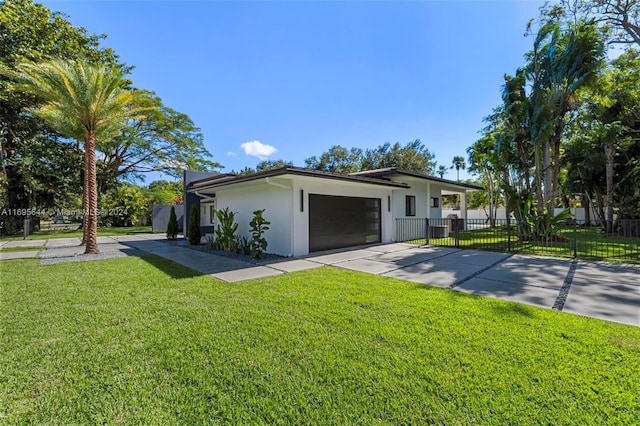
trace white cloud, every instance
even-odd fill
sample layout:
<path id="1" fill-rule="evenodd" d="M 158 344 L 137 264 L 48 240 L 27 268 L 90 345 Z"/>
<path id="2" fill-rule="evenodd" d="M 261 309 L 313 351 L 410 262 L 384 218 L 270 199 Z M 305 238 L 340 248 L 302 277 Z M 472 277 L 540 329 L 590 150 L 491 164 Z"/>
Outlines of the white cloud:
<path id="1" fill-rule="evenodd" d="M 277 152 L 277 149 L 271 145 L 265 144 L 257 140 L 253 140 L 255 141 L 246 142 L 240 145 L 246 155 L 258 157 L 259 159 L 264 160 L 269 156 Z"/>
<path id="2" fill-rule="evenodd" d="M 238 155 L 237 153 L 230 151 L 225 154 L 230 157 L 234 157 Z"/>

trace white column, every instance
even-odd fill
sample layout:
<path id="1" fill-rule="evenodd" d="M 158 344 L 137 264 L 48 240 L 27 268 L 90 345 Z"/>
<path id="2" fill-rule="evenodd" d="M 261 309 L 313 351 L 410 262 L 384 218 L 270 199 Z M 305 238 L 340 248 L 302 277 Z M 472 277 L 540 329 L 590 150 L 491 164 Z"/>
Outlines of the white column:
<path id="1" fill-rule="evenodd" d="M 466 191 L 464 191 L 460 193 L 460 200 L 461 218 L 465 220 L 464 222 L 465 224 L 465 231 L 467 228 L 467 206 Z"/>

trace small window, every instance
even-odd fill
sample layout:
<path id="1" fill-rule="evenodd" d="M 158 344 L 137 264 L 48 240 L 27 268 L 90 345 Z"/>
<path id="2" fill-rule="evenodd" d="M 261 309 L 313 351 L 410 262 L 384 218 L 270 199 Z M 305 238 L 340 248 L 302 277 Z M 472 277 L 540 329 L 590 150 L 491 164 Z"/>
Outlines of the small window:
<path id="1" fill-rule="evenodd" d="M 435 208 L 440 207 L 440 205 L 439 198 L 435 197 L 432 197 L 431 200 L 431 207 Z"/>
<path id="2" fill-rule="evenodd" d="M 212 204 L 212 206 L 210 206 L 210 223 L 213 224 L 214 224 L 215 218 L 215 208 Z"/>
<path id="3" fill-rule="evenodd" d="M 415 196 L 406 195 L 406 216 L 415 216 L 416 214 L 416 201 Z"/>

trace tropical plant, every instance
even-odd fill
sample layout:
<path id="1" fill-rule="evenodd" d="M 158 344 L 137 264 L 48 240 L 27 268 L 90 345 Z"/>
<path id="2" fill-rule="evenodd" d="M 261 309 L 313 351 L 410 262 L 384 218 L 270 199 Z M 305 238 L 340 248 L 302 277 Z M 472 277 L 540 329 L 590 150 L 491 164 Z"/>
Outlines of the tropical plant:
<path id="1" fill-rule="evenodd" d="M 168 239 L 175 240 L 177 237 L 178 231 L 178 227 L 177 218 L 174 206 L 171 206 L 170 215 L 166 231 L 166 235 Z"/>
<path id="2" fill-rule="evenodd" d="M 236 232 L 238 227 L 238 223 L 235 223 L 235 212 L 230 211 L 228 207 L 223 208 L 215 211 L 218 220 L 217 237 L 216 241 L 219 249 L 226 251 L 234 251 L 236 236 Z"/>
<path id="3" fill-rule="evenodd" d="M 451 169 L 455 168 L 457 173 L 457 181 L 460 181 L 459 174 L 459 170 L 462 169 L 462 170 L 466 169 L 466 165 L 464 157 L 460 156 L 455 156 L 452 161 L 452 164 Z"/>
<path id="4" fill-rule="evenodd" d="M 236 253 L 248 256 L 252 254 L 251 240 L 244 235 L 242 236 L 237 236 L 235 240 L 233 249 Z"/>
<path id="5" fill-rule="evenodd" d="M 195 245 L 200 244 L 201 236 L 200 223 L 199 210 L 196 205 L 192 205 L 189 218 L 188 235 L 188 240 L 191 245 Z"/>
<path id="6" fill-rule="evenodd" d="M 84 179 L 83 208 L 84 212 L 83 229 L 83 241 L 86 245 L 85 253 L 92 254 L 99 253 L 97 238 L 98 200 L 96 166 L 96 144 L 98 139 L 105 140 L 117 133 L 127 120 L 139 117 L 144 108 L 143 101 L 135 92 L 126 89 L 127 82 L 119 70 L 81 60 L 71 60 L 53 59 L 40 63 L 24 62 L 17 65 L 15 70 L 4 69 L 3 72 L 18 81 L 15 89 L 33 94 L 44 101 L 34 112 L 64 136 L 75 139 L 84 143 Z"/>
<path id="7" fill-rule="evenodd" d="M 254 211 L 252 220 L 250 221 L 251 233 L 251 239 L 250 244 L 252 257 L 258 259 L 263 257 L 267 247 L 267 241 L 263 236 L 265 231 L 269 230 L 270 221 L 266 220 L 263 216 L 265 209 Z"/>
<path id="8" fill-rule="evenodd" d="M 538 132 L 533 132 L 533 138 L 538 150 L 541 150 L 543 179 L 544 205 L 538 205 L 539 212 L 546 211 L 553 214 L 556 199 L 559 195 L 560 157 L 562 140 L 566 123 L 566 115 L 577 108 L 576 96 L 577 91 L 594 81 L 603 63 L 604 47 L 600 34 L 594 25 L 582 22 L 564 27 L 560 23 L 550 22 L 541 27 L 535 40 L 533 52 L 529 53 L 528 77 L 532 84 L 533 91 L 530 97 L 530 105 L 529 122 L 537 127 Z"/>
<path id="9" fill-rule="evenodd" d="M 70 202 L 81 197 L 83 187 L 80 164 L 83 154 L 80 145 L 59 134 L 49 124 L 33 113 L 43 100 L 32 94 L 17 90 L 10 79 L 0 77 L 0 152 L 0 203 L 16 208 L 51 208 L 76 209 Z M 91 34 L 81 27 L 73 27 L 63 13 L 53 12 L 43 5 L 29 0 L 0 1 L 0 67 L 15 71 L 17 64 L 27 61 L 36 62 L 55 57 L 71 59 L 85 58 L 94 63 L 102 63 L 121 68 L 126 73 L 129 67 L 118 64 L 118 57 L 112 49 L 100 47 L 104 35 L 99 36 Z M 18 216 L 4 217 L 5 225 L 13 226 Z"/>
<path id="10" fill-rule="evenodd" d="M 442 180 L 444 177 L 444 175 L 447 171 L 447 167 L 444 165 L 439 165 L 437 170 L 436 173 L 436 175 L 437 173 Z"/>

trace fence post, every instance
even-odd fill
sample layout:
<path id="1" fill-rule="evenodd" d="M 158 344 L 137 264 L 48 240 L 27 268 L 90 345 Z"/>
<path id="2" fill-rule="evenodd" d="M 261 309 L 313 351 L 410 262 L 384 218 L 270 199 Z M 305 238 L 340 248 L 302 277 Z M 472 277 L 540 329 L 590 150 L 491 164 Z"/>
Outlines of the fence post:
<path id="1" fill-rule="evenodd" d="M 507 252 L 511 252 L 511 231 L 510 214 L 508 210 L 506 210 L 506 214 L 507 214 L 506 218 L 507 234 Z"/>
<path id="2" fill-rule="evenodd" d="M 577 258 L 577 220 L 574 219 L 573 223 L 574 223 L 573 235 L 574 241 L 573 247 L 574 249 L 574 259 Z"/>
<path id="3" fill-rule="evenodd" d="M 452 221 L 454 225 L 454 229 L 455 247 L 458 248 L 459 246 L 459 227 L 460 223 L 458 218 L 456 217 L 452 219 Z"/>
<path id="4" fill-rule="evenodd" d="M 430 226 L 429 222 L 429 218 L 425 218 L 425 245 L 429 245 Z"/>

